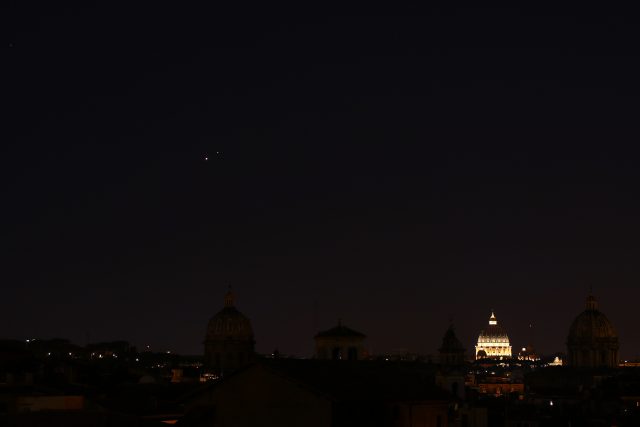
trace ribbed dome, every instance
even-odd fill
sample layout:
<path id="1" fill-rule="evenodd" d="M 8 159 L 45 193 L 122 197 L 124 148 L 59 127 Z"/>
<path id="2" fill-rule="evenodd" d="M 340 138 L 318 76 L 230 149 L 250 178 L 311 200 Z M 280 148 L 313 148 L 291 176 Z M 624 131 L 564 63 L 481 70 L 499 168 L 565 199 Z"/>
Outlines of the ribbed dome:
<path id="1" fill-rule="evenodd" d="M 567 361 L 570 366 L 581 368 L 587 368 L 606 367 L 615 368 L 618 364 L 619 343 L 617 334 L 612 324 L 604 314 L 599 311 L 596 299 L 590 295 L 586 302 L 586 309 L 576 317 L 570 328 L 567 340 Z"/>
<path id="2" fill-rule="evenodd" d="M 233 294 L 230 290 L 225 297 L 225 307 L 210 319 L 207 329 L 206 340 L 219 340 L 224 339 L 249 340 L 253 340 L 253 333 L 251 323 L 248 318 L 235 308 L 234 303 L 234 298 Z"/>
<path id="3" fill-rule="evenodd" d="M 500 326 L 496 324 L 497 325 L 490 325 L 485 329 L 481 330 L 479 337 L 482 338 L 508 338 L 508 336 L 505 329 Z"/>
<path id="4" fill-rule="evenodd" d="M 508 337 L 505 329 L 498 325 L 495 315 L 492 311 L 489 321 L 489 326 L 485 329 L 481 330 L 479 335 L 479 339 L 498 339 L 496 338 L 504 339 L 508 339 Z"/>
<path id="5" fill-rule="evenodd" d="M 602 338 L 617 338 L 617 333 L 612 324 L 604 314 L 598 310 L 594 297 L 589 297 L 587 301 L 587 309 L 577 316 L 571 325 L 568 338 L 569 343 L 580 341 L 597 339 Z"/>

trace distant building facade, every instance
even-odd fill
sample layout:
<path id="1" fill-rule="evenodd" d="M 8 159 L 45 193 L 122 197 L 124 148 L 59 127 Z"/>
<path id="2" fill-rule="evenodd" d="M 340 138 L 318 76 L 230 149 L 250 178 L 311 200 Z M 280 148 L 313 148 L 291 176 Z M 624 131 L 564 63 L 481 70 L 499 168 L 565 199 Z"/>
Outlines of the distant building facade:
<path id="1" fill-rule="evenodd" d="M 586 309 L 576 317 L 571 326 L 567 340 L 567 354 L 566 363 L 570 366 L 582 368 L 611 367 L 616 367 L 618 363 L 619 342 L 617 333 L 612 324 L 604 314 L 599 311 L 595 296 L 589 295 L 586 302 Z"/>
<path id="2" fill-rule="evenodd" d="M 533 345 L 531 344 L 530 344 L 525 347 L 522 347 L 521 351 L 519 351 L 518 356 L 517 355 L 518 360 L 532 361 L 532 362 L 540 360 L 540 358 L 537 353 Z"/>
<path id="3" fill-rule="evenodd" d="M 230 289 L 225 296 L 224 308 L 211 318 L 208 324 L 204 342 L 205 352 L 204 363 L 205 371 L 217 375 L 223 375 L 234 371 L 254 360 L 255 356 L 255 342 L 251 323 L 249 319 L 235 308 L 235 296 Z"/>
<path id="4" fill-rule="evenodd" d="M 512 358 L 512 347 L 505 329 L 498 325 L 498 322 L 494 313 L 492 311 L 489 321 L 488 327 L 480 332 L 475 350 L 476 359 L 488 358 L 501 359 Z"/>
<path id="5" fill-rule="evenodd" d="M 366 353 L 364 343 L 366 336 L 343 325 L 339 319 L 337 326 L 328 330 L 320 332 L 315 335 L 316 354 L 315 355 L 317 359 L 326 360 L 360 360 L 366 358 Z"/>

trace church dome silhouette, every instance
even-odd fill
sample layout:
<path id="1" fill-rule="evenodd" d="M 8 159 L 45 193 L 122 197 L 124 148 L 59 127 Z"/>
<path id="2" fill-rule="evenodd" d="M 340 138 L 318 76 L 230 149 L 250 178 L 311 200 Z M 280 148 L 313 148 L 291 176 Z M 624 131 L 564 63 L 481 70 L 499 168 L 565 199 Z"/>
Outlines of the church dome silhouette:
<path id="1" fill-rule="evenodd" d="M 234 339 L 249 340 L 253 340 L 253 333 L 251 321 L 235 307 L 234 302 L 235 298 L 233 293 L 230 289 L 225 296 L 225 303 L 224 308 L 217 313 L 209 320 L 206 336 L 206 340 Z"/>
<path id="2" fill-rule="evenodd" d="M 580 367 L 597 367 L 602 366 L 613 367 L 617 366 L 619 345 L 618 340 L 618 335 L 613 325 L 606 315 L 599 310 L 595 296 L 589 295 L 586 302 L 586 309 L 577 316 L 571 325 L 567 339 L 568 357 L 568 363 L 573 366 Z"/>
<path id="3" fill-rule="evenodd" d="M 587 297 L 587 308 L 575 318 L 570 328 L 569 337 L 569 341 L 577 341 L 586 339 L 611 338 L 617 338 L 617 333 L 609 319 L 603 313 L 598 310 L 597 303 L 593 296 Z"/>
<path id="4" fill-rule="evenodd" d="M 255 344 L 251 321 L 235 307 L 234 295 L 230 288 L 224 299 L 224 307 L 209 320 L 204 341 L 205 352 L 204 363 L 205 372 L 221 376 L 235 371 L 251 362 L 255 356 L 254 346 Z"/>

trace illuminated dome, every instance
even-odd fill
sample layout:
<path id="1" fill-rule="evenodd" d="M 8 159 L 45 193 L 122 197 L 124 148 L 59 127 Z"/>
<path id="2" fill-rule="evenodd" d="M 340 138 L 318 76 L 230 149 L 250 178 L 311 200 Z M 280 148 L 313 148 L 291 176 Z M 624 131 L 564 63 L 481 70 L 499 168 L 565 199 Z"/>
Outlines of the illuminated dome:
<path id="1" fill-rule="evenodd" d="M 217 375 L 223 375 L 234 371 L 254 360 L 254 348 L 255 342 L 251 322 L 247 317 L 237 310 L 234 304 L 234 295 L 230 288 L 225 296 L 224 307 L 209 320 L 204 342 L 205 350 L 205 371 Z"/>
<path id="2" fill-rule="evenodd" d="M 479 335 L 477 344 L 475 348 L 476 359 L 485 357 L 502 359 L 505 358 L 510 358 L 512 355 L 512 350 L 506 330 L 500 326 L 499 326 L 495 315 L 492 311 L 489 321 L 488 327 L 482 330 Z"/>
<path id="3" fill-rule="evenodd" d="M 604 314 L 599 311 L 596 299 L 591 294 L 586 300 L 586 309 L 576 317 L 571 326 L 567 340 L 568 356 L 568 364 L 577 367 L 617 367 L 619 345 L 617 333 L 612 324 Z"/>

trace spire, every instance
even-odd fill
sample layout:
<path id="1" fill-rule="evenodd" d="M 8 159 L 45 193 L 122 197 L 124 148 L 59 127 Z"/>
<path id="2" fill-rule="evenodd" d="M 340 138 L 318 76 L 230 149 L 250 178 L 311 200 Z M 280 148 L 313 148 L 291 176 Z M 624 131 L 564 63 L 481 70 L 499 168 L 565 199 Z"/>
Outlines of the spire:
<path id="1" fill-rule="evenodd" d="M 495 316 L 494 312 L 492 309 L 491 314 L 489 321 L 489 325 L 497 325 L 497 320 Z"/>
<path id="2" fill-rule="evenodd" d="M 224 302 L 224 306 L 227 307 L 233 307 L 234 305 L 235 300 L 235 296 L 231 288 L 231 285 L 229 285 L 227 293 L 225 295 Z"/>
<path id="3" fill-rule="evenodd" d="M 589 310 L 594 310 L 592 311 L 598 310 L 598 304 L 596 298 L 592 295 L 591 294 L 587 297 L 586 304 L 586 309 Z"/>
<path id="4" fill-rule="evenodd" d="M 449 321 L 449 325 L 447 331 L 447 333 L 450 333 L 454 335 L 455 337 L 455 327 L 453 319 L 453 316 L 450 316 Z"/>

